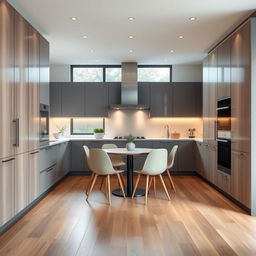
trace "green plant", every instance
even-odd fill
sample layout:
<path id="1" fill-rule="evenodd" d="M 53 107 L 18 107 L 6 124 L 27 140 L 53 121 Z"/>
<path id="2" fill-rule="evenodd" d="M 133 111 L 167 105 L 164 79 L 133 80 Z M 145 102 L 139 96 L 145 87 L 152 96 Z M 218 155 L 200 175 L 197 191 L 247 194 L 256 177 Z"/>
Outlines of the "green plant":
<path id="1" fill-rule="evenodd" d="M 130 135 L 124 136 L 124 137 L 128 143 L 132 142 L 136 139 L 135 138 L 132 134 L 128 134 Z"/>
<path id="2" fill-rule="evenodd" d="M 94 131 L 94 133 L 104 133 L 104 128 L 96 128 L 92 131 Z"/>
<path id="3" fill-rule="evenodd" d="M 67 127 L 66 126 L 62 126 L 62 127 L 57 126 L 58 132 L 62 134 L 64 134 L 65 130 L 66 132 Z"/>

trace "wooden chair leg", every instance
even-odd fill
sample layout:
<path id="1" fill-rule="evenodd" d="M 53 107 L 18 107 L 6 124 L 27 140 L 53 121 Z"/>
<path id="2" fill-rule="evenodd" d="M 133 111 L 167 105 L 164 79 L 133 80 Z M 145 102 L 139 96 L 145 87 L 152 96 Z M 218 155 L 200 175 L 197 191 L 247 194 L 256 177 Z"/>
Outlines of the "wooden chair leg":
<path id="1" fill-rule="evenodd" d="M 109 203 L 111 206 L 111 193 L 110 180 L 110 175 L 107 175 L 107 179 L 108 189 L 108 197 Z"/>
<path id="2" fill-rule="evenodd" d="M 149 175 L 146 175 L 146 183 L 145 198 L 145 205 L 147 205 L 148 197 L 149 183 Z"/>
<path id="3" fill-rule="evenodd" d="M 102 182 L 101 180 L 100 190 L 102 190 L 103 184 L 104 186 L 105 176 L 102 176 Z"/>
<path id="4" fill-rule="evenodd" d="M 170 174 L 170 172 L 167 168 L 167 173 L 171 186 L 173 189 L 176 194 L 176 189 L 172 178 Z"/>
<path id="5" fill-rule="evenodd" d="M 123 175 L 122 174 L 120 175 L 122 182 L 124 188 L 125 186 L 125 181 Z"/>
<path id="6" fill-rule="evenodd" d="M 90 177 L 88 184 L 87 182 L 86 190 L 84 191 L 86 191 L 86 195 L 88 195 L 88 193 L 89 189 L 94 177 L 95 173 L 92 173 Z"/>
<path id="7" fill-rule="evenodd" d="M 150 189 L 152 184 L 153 178 L 154 177 L 150 177 L 149 184 L 149 191 Z"/>
<path id="8" fill-rule="evenodd" d="M 156 198 L 156 177 L 154 175 L 153 179 L 154 185 L 153 183 L 154 187 L 154 193 Z"/>
<path id="9" fill-rule="evenodd" d="M 91 192 L 95 184 L 96 180 L 98 176 L 98 174 L 95 174 L 90 187 L 87 195 L 87 199 L 88 199 Z"/>
<path id="10" fill-rule="evenodd" d="M 161 174 L 159 176 L 161 181 L 166 194 L 169 201 L 171 200 L 167 189 L 165 185 L 164 181 Z"/>
<path id="11" fill-rule="evenodd" d="M 117 175 L 120 187 L 122 191 L 124 198 L 126 197 L 125 194 L 124 188 L 123 185 L 121 178 L 121 176 L 118 172 Z"/>
<path id="12" fill-rule="evenodd" d="M 134 197 L 135 193 L 138 186 L 141 175 L 142 174 L 138 174 L 135 184 L 132 196 L 133 199 Z"/>

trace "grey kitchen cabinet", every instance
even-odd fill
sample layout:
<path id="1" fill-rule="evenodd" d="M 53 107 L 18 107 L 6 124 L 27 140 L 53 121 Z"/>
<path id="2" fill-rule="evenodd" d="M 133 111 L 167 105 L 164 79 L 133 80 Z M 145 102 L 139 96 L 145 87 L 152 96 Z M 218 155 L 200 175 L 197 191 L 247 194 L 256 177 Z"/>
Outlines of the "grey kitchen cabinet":
<path id="1" fill-rule="evenodd" d="M 14 191 L 15 182 L 14 178 L 15 172 L 15 159 L 16 158 L 12 157 L 11 158 L 3 159 L 0 162 L 0 227 L 4 224 L 14 216 L 15 212 L 15 196 Z"/>
<path id="2" fill-rule="evenodd" d="M 62 84 L 64 83 L 60 83 L 54 82 L 55 83 L 50 83 L 50 116 L 53 117 L 62 117 Z"/>
<path id="3" fill-rule="evenodd" d="M 147 155 L 137 155 L 139 156 L 134 156 L 134 162 L 133 160 L 134 170 L 140 170 L 142 169 L 144 164 L 147 157 Z M 153 143 L 152 141 L 136 140 L 134 142 L 137 148 L 151 148 L 153 147 Z"/>
<path id="4" fill-rule="evenodd" d="M 43 194 L 45 192 L 55 183 L 56 177 L 55 173 L 56 165 L 55 166 L 51 166 L 48 168 L 40 172 L 39 177 L 39 195 Z"/>
<path id="5" fill-rule="evenodd" d="M 39 195 L 39 150 L 37 150 L 29 153 L 29 166 L 28 185 L 28 204 L 34 201 Z"/>
<path id="6" fill-rule="evenodd" d="M 85 87 L 83 83 L 64 83 L 62 84 L 61 93 L 61 103 L 62 117 L 84 117 L 85 115 L 85 96 L 84 98 L 85 92 Z"/>
<path id="7" fill-rule="evenodd" d="M 112 105 L 121 104 L 121 83 L 108 83 L 109 97 L 109 105 Z"/>
<path id="8" fill-rule="evenodd" d="M 58 150 L 57 159 L 57 171 L 56 175 L 57 175 L 56 179 L 57 181 L 64 177 L 70 170 L 70 144 L 67 142 L 65 142 L 58 145 L 57 146 L 57 152 Z"/>
<path id="9" fill-rule="evenodd" d="M 84 151 L 83 146 L 86 145 L 90 148 L 90 146 L 89 142 L 83 141 L 72 141 L 71 144 L 71 171 L 74 172 L 78 172 L 89 171 L 89 169 Z M 96 145 L 98 146 L 97 143 Z"/>
<path id="10" fill-rule="evenodd" d="M 100 83 L 101 84 L 97 84 L 93 83 L 95 84 L 86 84 L 85 87 L 85 116 L 88 117 L 107 117 L 108 115 L 109 104 L 108 99 L 108 86 L 104 84 Z"/>
<path id="11" fill-rule="evenodd" d="M 58 155 L 57 147 L 55 146 L 47 146 L 49 147 L 45 147 L 41 149 L 40 148 L 39 157 L 39 170 L 40 172 L 45 170 L 52 166 L 56 165 L 57 163 L 57 153 Z"/>
<path id="12" fill-rule="evenodd" d="M 35 150 L 39 148 L 39 109 L 40 105 L 39 92 L 39 40 L 39 34 L 31 25 L 29 28 L 29 55 L 29 64 L 28 68 L 29 76 L 29 151 Z"/>
<path id="13" fill-rule="evenodd" d="M 40 103 L 47 105 L 49 105 L 49 43 L 44 37 L 40 35 L 39 40 L 39 46 L 40 54 L 39 52 L 40 58 L 39 70 L 40 74 Z"/>
<path id="14" fill-rule="evenodd" d="M 138 104 L 149 106 L 150 106 L 150 84 L 148 83 L 138 83 Z"/>
<path id="15" fill-rule="evenodd" d="M 178 144 L 178 149 L 177 153 L 178 157 L 177 161 L 178 163 L 178 168 L 179 172 L 195 172 L 195 145 L 193 141 L 179 141 Z"/>
<path id="16" fill-rule="evenodd" d="M 201 117 L 202 113 L 201 109 L 202 107 L 201 103 L 202 101 L 201 96 L 202 98 L 202 83 L 190 82 L 192 83 L 184 83 L 178 82 L 176 83 L 172 83 L 173 89 L 173 116 L 176 117 Z"/>
<path id="17" fill-rule="evenodd" d="M 0 61 L 1 65 L 0 74 L 0 121 L 1 119 L 0 128 L 0 158 L 8 157 L 14 155 L 14 149 L 13 145 L 14 137 L 14 126 L 13 122 L 14 118 L 14 96 L 13 92 L 14 86 L 14 33 L 9 33 L 9 31 L 12 31 L 14 26 L 14 9 L 6 2 L 2 1 L 0 7 L 0 32 L 1 36 L 0 45 Z"/>
<path id="18" fill-rule="evenodd" d="M 203 156 L 204 158 L 203 149 L 203 142 L 196 142 L 195 155 L 195 163 L 196 167 L 195 169 L 198 174 L 202 176 L 205 176 L 203 175 L 204 173 L 204 169 Z"/>
<path id="19" fill-rule="evenodd" d="M 171 84 L 169 83 L 152 83 L 150 89 L 151 93 L 150 94 L 150 117 L 168 117 L 172 116 L 173 112 L 173 105 L 172 98 L 173 88 Z"/>

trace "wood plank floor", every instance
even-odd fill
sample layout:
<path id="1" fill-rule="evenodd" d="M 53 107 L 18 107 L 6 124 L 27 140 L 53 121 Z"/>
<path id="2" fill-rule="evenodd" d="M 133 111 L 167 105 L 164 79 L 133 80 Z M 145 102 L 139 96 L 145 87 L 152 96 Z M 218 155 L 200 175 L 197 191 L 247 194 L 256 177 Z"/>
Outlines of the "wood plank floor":
<path id="1" fill-rule="evenodd" d="M 125 199 L 112 196 L 112 206 L 109 206 L 103 193 L 99 191 L 100 179 L 96 185 L 96 189 L 92 193 L 88 204 L 86 201 L 84 191 L 88 178 L 76 176 L 67 178 L 61 183 L 45 198 L 12 227 L 0 237 L 0 255 L 28 256 L 33 255 L 52 255 L 56 256 L 89 255 L 99 256 L 112 255 L 120 256 L 125 255 L 151 256 L 168 255 L 225 255 L 256 255 L 256 218 L 250 216 L 241 210 L 223 196 L 197 177 L 173 177 L 178 190 L 176 194 L 172 193 L 170 203 L 166 198 L 159 182 L 157 184 L 158 191 L 156 199 L 153 192 L 149 195 L 148 207 L 144 205 L 144 198 Z M 113 188 L 117 187 L 117 180 L 113 180 Z"/>

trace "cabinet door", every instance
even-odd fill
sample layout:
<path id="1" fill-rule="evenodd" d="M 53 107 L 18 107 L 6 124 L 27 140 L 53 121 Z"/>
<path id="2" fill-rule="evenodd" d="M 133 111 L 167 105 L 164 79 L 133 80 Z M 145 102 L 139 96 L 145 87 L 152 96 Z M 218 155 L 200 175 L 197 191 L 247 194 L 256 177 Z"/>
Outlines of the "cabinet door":
<path id="1" fill-rule="evenodd" d="M 223 191 L 229 194 L 230 194 L 230 190 L 231 182 L 230 175 L 225 174 L 220 171 L 217 170 L 216 175 L 216 183 L 215 185 L 217 186 Z"/>
<path id="2" fill-rule="evenodd" d="M 246 152 L 250 152 L 250 141 L 251 112 L 251 58 L 250 51 L 251 47 L 250 42 L 251 38 L 250 33 L 250 23 L 247 23 L 232 36 L 231 57 L 231 111 L 232 119 L 231 117 L 232 140 L 232 149 L 237 151 Z"/>
<path id="3" fill-rule="evenodd" d="M 121 104 L 121 84 L 119 83 L 110 83 L 108 84 L 109 96 L 109 105 L 112 105 Z"/>
<path id="4" fill-rule="evenodd" d="M 14 182 L 15 162 L 15 158 L 8 158 L 10 159 L 5 159 L 1 160 L 0 165 L 0 226 L 4 224 L 14 216 Z"/>
<path id="5" fill-rule="evenodd" d="M 203 140 L 206 144 L 208 142 L 209 138 L 209 115 L 208 117 L 209 113 L 209 56 L 205 58 L 203 62 L 203 114 Z"/>
<path id="6" fill-rule="evenodd" d="M 172 116 L 173 110 L 172 98 L 173 88 L 170 83 L 162 84 L 163 83 L 159 84 L 152 84 L 151 86 L 150 99 L 150 116 L 153 117 L 168 117 Z"/>
<path id="7" fill-rule="evenodd" d="M 209 153 L 209 144 L 203 143 L 202 151 L 203 161 L 203 171 L 202 176 L 207 179 L 208 179 L 209 175 L 209 156 L 210 158 Z"/>
<path id="8" fill-rule="evenodd" d="M 14 155 L 14 149 L 13 145 L 14 141 L 14 126 L 13 122 L 14 118 L 14 33 L 9 32 L 14 30 L 14 11 L 9 4 L 5 1 L 0 1 L 0 32 L 1 36 L 0 45 L 0 61 L 1 65 L 0 72 L 0 130 L 0 158 L 4 158 L 9 156 Z"/>
<path id="9" fill-rule="evenodd" d="M 29 152 L 29 166 L 28 185 L 28 203 L 30 203 L 38 197 L 39 193 L 39 151 Z"/>
<path id="10" fill-rule="evenodd" d="M 85 115 L 85 110 L 84 112 L 85 107 L 84 90 L 84 84 L 80 83 L 63 83 L 62 86 L 61 92 L 62 98 L 61 96 L 62 116 L 65 117 L 84 117 Z"/>
<path id="11" fill-rule="evenodd" d="M 85 141 L 72 141 L 71 144 L 71 171 L 75 172 L 79 171 L 83 172 L 85 171 L 89 171 L 89 167 L 88 166 L 86 157 L 85 152 L 83 148 L 83 145 L 87 145 L 90 149 L 91 147 L 90 143 L 89 143 Z"/>
<path id="12" fill-rule="evenodd" d="M 47 105 L 49 105 L 49 43 L 45 38 L 40 35 L 40 103 Z"/>
<path id="13" fill-rule="evenodd" d="M 50 116 L 53 117 L 62 117 L 62 100 L 61 102 L 62 94 L 61 90 L 62 88 L 62 83 L 50 83 Z"/>
<path id="14" fill-rule="evenodd" d="M 210 144 L 208 149 L 208 180 L 214 184 L 216 184 L 216 183 L 217 177 L 216 179 L 217 173 L 217 147 L 216 145 L 212 145 Z"/>
<path id="15" fill-rule="evenodd" d="M 200 142 L 196 142 L 195 158 L 196 164 L 195 162 L 196 168 L 197 169 L 195 169 L 198 174 L 202 175 L 203 173 L 203 161 L 202 146 L 203 148 L 202 144 L 204 143 Z"/>
<path id="16" fill-rule="evenodd" d="M 16 156 L 15 165 L 15 214 L 16 214 L 25 208 L 28 204 L 28 190 L 29 182 L 28 184 L 29 172 L 29 153 L 24 153 L 26 154 L 21 154 Z"/>
<path id="17" fill-rule="evenodd" d="M 29 150 L 31 151 L 39 148 L 39 108 L 40 104 L 39 99 L 39 34 L 34 28 L 30 26 L 29 31 Z"/>
<path id="18" fill-rule="evenodd" d="M 149 106 L 150 106 L 150 85 L 146 83 L 139 83 L 138 86 L 138 104 Z"/>
<path id="19" fill-rule="evenodd" d="M 249 208 L 251 208 L 251 173 L 250 158 L 250 154 L 248 153 L 239 152 L 235 151 L 232 151 L 231 160 L 232 160 L 231 165 L 231 195 L 237 200 Z"/>
<path id="20" fill-rule="evenodd" d="M 229 38 L 220 45 L 217 50 L 217 59 L 218 65 L 217 63 L 218 69 L 218 99 L 221 99 L 225 98 L 230 97 L 231 93 L 230 92 L 231 70 L 231 39 Z"/>
<path id="21" fill-rule="evenodd" d="M 108 115 L 108 111 L 109 107 L 108 102 L 108 88 L 106 85 L 98 84 L 87 84 L 85 88 L 85 116 L 88 117 L 107 117 Z"/>
<path id="22" fill-rule="evenodd" d="M 199 110 L 200 108 L 200 101 L 202 101 L 200 88 L 202 87 L 202 83 L 173 83 L 173 116 L 178 117 L 194 117 L 201 116 L 201 114 Z"/>
<path id="23" fill-rule="evenodd" d="M 195 146 L 193 141 L 182 141 L 178 142 L 178 168 L 179 172 L 195 172 Z"/>
<path id="24" fill-rule="evenodd" d="M 208 111 L 209 109 L 208 118 L 208 128 L 209 136 L 208 143 L 216 146 L 216 130 L 217 112 L 216 107 L 217 109 L 217 81 L 218 77 L 217 72 L 217 52 L 215 51 L 210 54 L 209 59 L 209 71 L 208 94 L 208 104 L 209 106 Z"/>
<path id="25" fill-rule="evenodd" d="M 29 96 L 28 57 L 28 41 L 29 25 L 25 19 L 19 14 L 15 12 L 15 59 L 15 108 L 16 110 L 15 119 L 17 119 L 16 124 L 19 134 L 16 142 L 16 153 L 21 154 L 29 151 L 29 100 Z"/>

